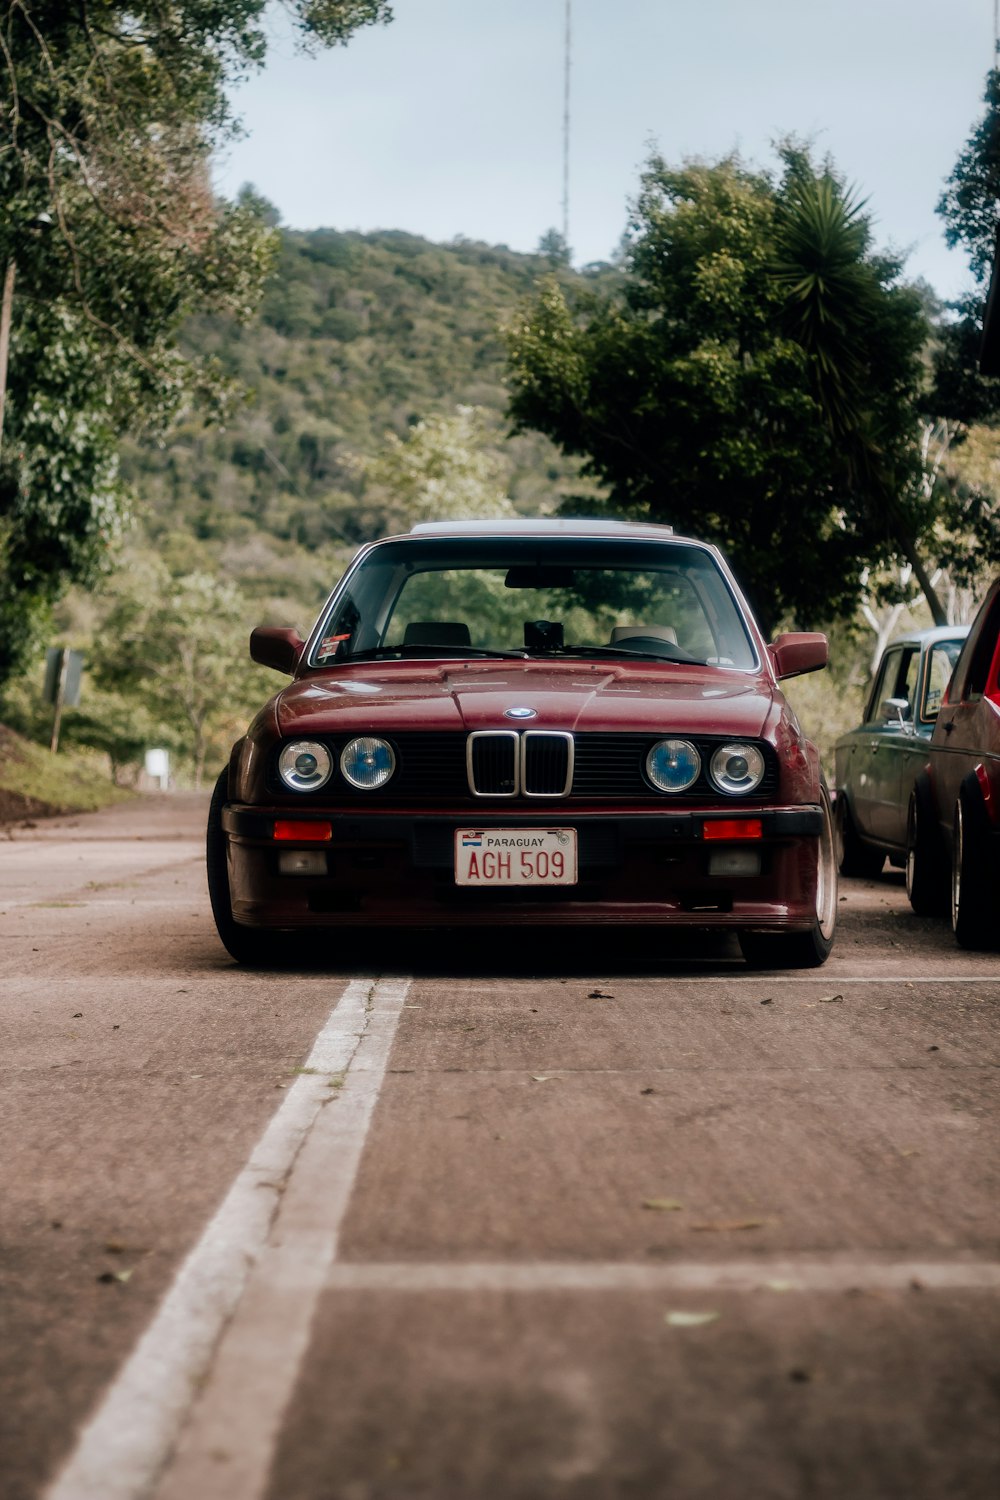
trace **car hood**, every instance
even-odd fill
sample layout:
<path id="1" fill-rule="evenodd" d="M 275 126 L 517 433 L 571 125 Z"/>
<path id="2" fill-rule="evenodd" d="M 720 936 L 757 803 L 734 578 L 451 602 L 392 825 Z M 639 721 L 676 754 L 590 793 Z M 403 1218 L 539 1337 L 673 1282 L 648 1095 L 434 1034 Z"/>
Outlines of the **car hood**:
<path id="1" fill-rule="evenodd" d="M 766 674 L 682 665 L 670 666 L 576 660 L 555 662 L 532 661 L 362 664 L 303 677 L 279 693 L 275 706 L 280 735 L 406 731 L 446 731 L 523 728 L 594 731 L 707 732 L 728 735 L 760 735 L 774 700 L 774 689 Z M 504 717 L 511 708 L 534 709 L 532 718 Z"/>

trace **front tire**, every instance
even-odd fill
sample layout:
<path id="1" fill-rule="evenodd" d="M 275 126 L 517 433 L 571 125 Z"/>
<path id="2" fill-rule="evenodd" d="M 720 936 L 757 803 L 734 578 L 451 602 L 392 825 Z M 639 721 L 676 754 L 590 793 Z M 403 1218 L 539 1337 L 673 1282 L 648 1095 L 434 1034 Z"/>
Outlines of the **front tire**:
<path id="1" fill-rule="evenodd" d="M 833 818 L 829 795 L 824 784 L 821 791 L 824 820 L 818 848 L 815 902 L 816 917 L 813 926 L 805 932 L 761 932 L 746 930 L 739 932 L 739 942 L 744 959 L 751 968 L 762 969 L 814 968 L 824 964 L 833 947 L 837 917 L 838 887 Z"/>
<path id="2" fill-rule="evenodd" d="M 836 805 L 836 828 L 840 873 L 847 877 L 876 878 L 883 869 L 885 854 L 865 844 L 858 834 L 850 809 L 849 801 L 844 793 L 839 792 Z"/>
<path id="3" fill-rule="evenodd" d="M 952 854 L 951 910 L 953 932 L 960 946 L 969 949 L 991 949 L 997 945 L 998 884 L 990 842 L 989 825 L 979 789 L 974 777 L 969 777 L 961 786 L 954 814 Z"/>
<path id="4" fill-rule="evenodd" d="M 228 953 L 241 965 L 256 966 L 272 966 L 280 960 L 280 939 L 278 935 L 240 925 L 233 919 L 228 873 L 227 840 L 222 824 L 222 810 L 228 798 L 229 773 L 226 769 L 219 777 L 214 789 L 209 810 L 206 844 L 206 866 L 209 895 L 213 916 L 219 936 Z"/>
<path id="5" fill-rule="evenodd" d="M 927 773 L 921 773 L 916 781 L 908 803 L 905 877 L 907 895 L 913 910 L 918 916 L 927 917 L 943 916 L 947 911 L 949 899 L 946 854 L 935 814 L 931 786 Z"/>

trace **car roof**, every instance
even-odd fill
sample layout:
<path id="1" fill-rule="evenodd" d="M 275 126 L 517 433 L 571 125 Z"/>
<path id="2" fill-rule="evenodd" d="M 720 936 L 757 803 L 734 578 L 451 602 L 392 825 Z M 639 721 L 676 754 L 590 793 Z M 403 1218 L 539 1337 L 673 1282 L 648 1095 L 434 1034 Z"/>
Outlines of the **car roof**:
<path id="1" fill-rule="evenodd" d="M 911 631 L 892 639 L 884 649 L 885 651 L 901 645 L 916 645 L 921 646 L 932 645 L 942 640 L 962 638 L 968 635 L 971 625 L 953 625 L 933 627 L 918 631 Z"/>
<path id="2" fill-rule="evenodd" d="M 595 536 L 661 540 L 675 535 L 671 526 L 651 523 L 587 518 L 562 518 L 526 519 L 498 519 L 450 520 L 419 523 L 412 528 L 410 535 L 443 536 L 486 536 L 535 538 L 540 537 Z"/>

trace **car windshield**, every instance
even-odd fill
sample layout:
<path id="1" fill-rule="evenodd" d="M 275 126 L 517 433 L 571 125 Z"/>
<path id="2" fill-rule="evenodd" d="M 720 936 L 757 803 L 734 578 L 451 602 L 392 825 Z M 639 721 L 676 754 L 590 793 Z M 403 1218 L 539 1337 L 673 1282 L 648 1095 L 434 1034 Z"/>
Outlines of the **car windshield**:
<path id="1" fill-rule="evenodd" d="M 315 664 L 384 658 L 456 658 L 482 656 L 632 658 L 751 669 L 757 664 L 754 648 L 737 601 L 710 551 L 682 542 L 647 542 L 603 537 L 572 539 L 528 539 L 408 538 L 375 546 L 349 575 L 344 589 L 336 595 L 311 660 Z"/>

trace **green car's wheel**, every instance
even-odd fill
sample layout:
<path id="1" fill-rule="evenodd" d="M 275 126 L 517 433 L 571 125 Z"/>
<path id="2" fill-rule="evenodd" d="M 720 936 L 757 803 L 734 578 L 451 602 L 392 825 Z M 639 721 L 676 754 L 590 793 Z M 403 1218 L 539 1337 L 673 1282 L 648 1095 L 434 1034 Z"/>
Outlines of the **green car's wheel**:
<path id="1" fill-rule="evenodd" d="M 865 844 L 859 837 L 846 794 L 842 792 L 837 795 L 835 820 L 840 873 L 847 877 L 873 878 L 881 873 L 885 859 L 884 853 Z"/>

